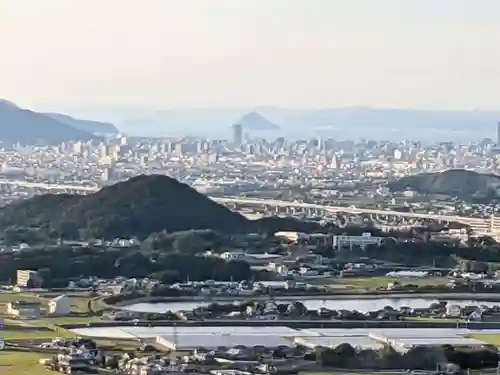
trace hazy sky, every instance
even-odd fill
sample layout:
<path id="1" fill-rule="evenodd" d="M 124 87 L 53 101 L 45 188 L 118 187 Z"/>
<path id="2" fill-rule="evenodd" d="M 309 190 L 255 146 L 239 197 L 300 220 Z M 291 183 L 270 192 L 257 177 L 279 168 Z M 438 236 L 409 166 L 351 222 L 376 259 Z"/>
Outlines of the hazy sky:
<path id="1" fill-rule="evenodd" d="M 355 106 L 441 108 L 500 108 L 500 0 L 0 0 L 0 96 L 26 106 L 41 107 L 48 105 L 143 105 L 167 108 L 179 106 L 242 106 L 275 105 L 289 107 L 324 107 Z"/>

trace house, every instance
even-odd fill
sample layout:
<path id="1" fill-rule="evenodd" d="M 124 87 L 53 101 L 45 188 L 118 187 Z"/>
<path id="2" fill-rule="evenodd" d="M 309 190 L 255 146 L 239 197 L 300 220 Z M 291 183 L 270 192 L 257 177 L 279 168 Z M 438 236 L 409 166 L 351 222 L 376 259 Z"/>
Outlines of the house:
<path id="1" fill-rule="evenodd" d="M 460 306 L 458 305 L 453 304 L 449 304 L 446 308 L 446 316 L 452 318 L 460 318 L 462 314 L 462 310 Z"/>
<path id="2" fill-rule="evenodd" d="M 285 231 L 279 231 L 281 232 L 276 232 L 274 235 L 275 238 L 289 242 L 292 242 L 297 243 L 302 241 L 306 241 L 310 238 L 307 234 L 299 232 Z"/>
<path id="3" fill-rule="evenodd" d="M 6 313 L 15 317 L 33 319 L 38 319 L 41 314 L 41 306 L 40 302 L 22 301 L 16 301 L 14 302 L 9 302 L 7 305 Z"/>
<path id="4" fill-rule="evenodd" d="M 63 294 L 50 300 L 48 304 L 48 312 L 50 315 L 63 316 L 69 315 L 71 312 L 71 301 L 69 297 L 67 295 Z"/>

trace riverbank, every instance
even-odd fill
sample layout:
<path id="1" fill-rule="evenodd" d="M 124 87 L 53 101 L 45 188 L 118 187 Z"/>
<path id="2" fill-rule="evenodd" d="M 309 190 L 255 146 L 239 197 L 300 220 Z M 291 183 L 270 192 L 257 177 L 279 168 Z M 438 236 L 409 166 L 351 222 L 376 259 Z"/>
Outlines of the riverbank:
<path id="1" fill-rule="evenodd" d="M 191 321 L 111 321 L 93 322 L 86 324 L 69 324 L 62 326 L 68 330 L 82 328 L 130 327 L 190 327 L 281 327 L 283 326 L 295 329 L 322 328 L 327 328 L 350 329 L 356 328 L 373 329 L 401 329 L 416 328 L 420 329 L 427 328 L 464 328 L 474 330 L 496 330 L 500 329 L 500 322 L 468 322 L 446 321 L 440 320 L 434 321 L 373 321 L 307 320 L 291 320 L 287 319 L 275 320 L 240 320 L 219 319 L 215 320 Z"/>

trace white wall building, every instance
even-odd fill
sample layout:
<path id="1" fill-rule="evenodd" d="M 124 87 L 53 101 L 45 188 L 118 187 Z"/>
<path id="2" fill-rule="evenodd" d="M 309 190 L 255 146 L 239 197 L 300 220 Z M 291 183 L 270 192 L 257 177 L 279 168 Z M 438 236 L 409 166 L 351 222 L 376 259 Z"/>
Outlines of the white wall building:
<path id="1" fill-rule="evenodd" d="M 233 252 L 224 252 L 220 254 L 220 258 L 224 259 L 225 260 L 240 260 L 244 258 L 245 256 L 245 252 L 241 251 L 235 251 Z"/>
<path id="2" fill-rule="evenodd" d="M 70 298 L 66 295 L 61 295 L 57 297 L 56 297 L 49 301 L 48 306 L 48 312 L 50 315 L 65 316 L 70 314 L 71 312 L 71 302 Z"/>
<path id="3" fill-rule="evenodd" d="M 279 239 L 288 241 L 293 242 L 297 242 L 301 240 L 307 240 L 310 238 L 307 234 L 299 232 L 287 231 L 286 231 L 275 232 L 274 237 L 275 237 Z"/>
<path id="4" fill-rule="evenodd" d="M 370 235 L 372 234 L 368 232 L 363 234 L 360 236 L 352 236 L 342 235 L 333 237 L 333 247 L 336 249 L 344 249 L 346 248 L 351 249 L 354 247 L 359 247 L 364 249 L 369 245 L 373 244 L 378 245 L 382 244 L 384 237 L 375 237 Z"/>

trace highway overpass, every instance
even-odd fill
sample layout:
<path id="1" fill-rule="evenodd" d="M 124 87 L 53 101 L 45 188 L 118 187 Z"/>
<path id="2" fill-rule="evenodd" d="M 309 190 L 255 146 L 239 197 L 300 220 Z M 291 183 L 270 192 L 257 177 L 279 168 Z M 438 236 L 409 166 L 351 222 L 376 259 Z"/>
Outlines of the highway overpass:
<path id="1" fill-rule="evenodd" d="M 403 218 L 408 219 L 426 219 L 444 222 L 456 222 L 471 226 L 478 232 L 488 233 L 500 231 L 500 218 L 497 225 L 497 218 L 477 218 L 454 215 L 441 215 L 409 212 L 405 212 L 377 209 L 372 209 L 352 207 L 332 206 L 300 202 L 240 197 L 210 197 L 215 201 L 224 204 L 241 205 L 253 207 L 263 207 L 286 208 L 305 210 L 314 210 L 321 211 L 333 214 L 338 213 L 342 213 L 354 215 L 360 215 L 364 214 Z M 16 181 L 0 179 L 0 186 L 15 186 L 57 192 L 65 192 L 89 194 L 100 190 L 100 186 L 85 186 L 73 184 L 55 184 L 37 183 L 22 181 Z"/>

